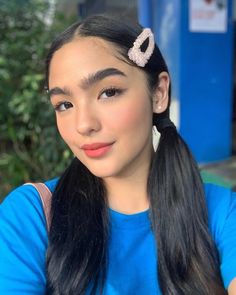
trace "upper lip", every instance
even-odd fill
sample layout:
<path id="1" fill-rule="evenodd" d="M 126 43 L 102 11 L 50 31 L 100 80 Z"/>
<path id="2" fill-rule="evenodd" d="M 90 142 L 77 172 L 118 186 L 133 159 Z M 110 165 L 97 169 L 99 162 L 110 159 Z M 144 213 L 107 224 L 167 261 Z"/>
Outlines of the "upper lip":
<path id="1" fill-rule="evenodd" d="M 99 143 L 85 144 L 81 146 L 81 149 L 88 150 L 95 150 L 103 147 L 108 146 L 113 144 L 113 142 L 109 143 Z"/>

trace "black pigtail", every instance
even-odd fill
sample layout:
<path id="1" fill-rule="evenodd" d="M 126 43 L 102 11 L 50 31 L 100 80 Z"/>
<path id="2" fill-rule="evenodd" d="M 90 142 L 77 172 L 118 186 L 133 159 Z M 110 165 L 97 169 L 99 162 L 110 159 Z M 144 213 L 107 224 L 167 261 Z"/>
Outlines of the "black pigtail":
<path id="1" fill-rule="evenodd" d="M 161 133 L 159 145 L 153 160 L 149 176 L 148 187 L 151 204 L 151 218 L 155 237 L 157 241 L 158 255 L 158 268 L 159 280 L 162 291 L 164 295 L 185 294 L 196 294 L 201 295 L 226 294 L 221 279 L 219 271 L 219 263 L 217 251 L 208 231 L 208 218 L 202 180 L 197 165 L 185 143 L 168 117 L 157 122 L 157 127 Z"/>
<path id="2" fill-rule="evenodd" d="M 106 192 L 102 180 L 92 175 L 86 167 L 85 167 L 76 157 L 60 179 L 56 189 L 53 195 L 51 211 L 52 221 L 49 236 L 49 247 L 47 253 L 47 294 L 55 295 L 58 294 L 83 294 L 88 287 L 91 291 L 91 295 L 98 287 L 103 285 L 106 274 L 106 260 L 108 233 L 108 216 L 106 200 Z"/>

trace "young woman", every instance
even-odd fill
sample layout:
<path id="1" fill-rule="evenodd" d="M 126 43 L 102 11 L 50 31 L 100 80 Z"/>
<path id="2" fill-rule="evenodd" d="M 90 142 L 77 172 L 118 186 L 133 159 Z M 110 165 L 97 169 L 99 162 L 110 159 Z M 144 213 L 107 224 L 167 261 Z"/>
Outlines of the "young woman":
<path id="1" fill-rule="evenodd" d="M 44 183 L 52 193 L 48 231 L 42 203 L 37 190 L 31 185 L 20 186 L 7 197 L 0 208 L 0 294 L 49 294 L 57 295 L 71 294 L 146 295 L 163 294 L 168 295 L 197 294 L 201 295 L 226 294 L 236 294 L 236 197 L 229 190 L 209 184 L 203 186 L 196 164 L 187 147 L 169 118 L 170 92 L 170 80 L 167 67 L 150 30 L 137 25 L 132 26 L 106 16 L 93 16 L 80 23 L 73 24 L 53 42 L 47 60 L 47 87 L 51 103 L 55 110 L 59 132 L 75 156 L 71 164 L 61 177 Z M 152 128 L 154 124 L 161 135 L 158 150 L 154 151 L 152 141 Z"/>

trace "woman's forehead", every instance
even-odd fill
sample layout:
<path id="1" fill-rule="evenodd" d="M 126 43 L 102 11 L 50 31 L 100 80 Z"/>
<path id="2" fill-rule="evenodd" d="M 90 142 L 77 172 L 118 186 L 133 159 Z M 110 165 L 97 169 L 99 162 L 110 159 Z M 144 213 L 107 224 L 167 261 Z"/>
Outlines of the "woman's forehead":
<path id="1" fill-rule="evenodd" d="M 62 46 L 61 48 L 54 53 L 52 60 L 56 58 L 60 59 L 62 55 L 68 58 L 82 60 L 86 60 L 90 58 L 98 58 L 106 57 L 106 59 L 120 59 L 121 55 L 119 52 L 118 48 L 113 44 L 100 38 L 96 37 L 76 37 L 76 38 Z"/>
<path id="2" fill-rule="evenodd" d="M 81 77 L 90 75 L 92 73 L 102 70 L 106 68 L 115 68 L 123 72 L 128 76 L 131 76 L 135 74 L 134 72 L 142 72 L 136 68 L 130 65 L 124 60 L 116 47 L 112 43 L 96 37 L 78 37 L 70 42 L 64 45 L 57 51 L 55 53 L 51 61 L 49 75 L 49 81 L 52 77 L 54 79 L 60 78 L 70 72 L 74 72 L 77 75 L 81 75 Z"/>

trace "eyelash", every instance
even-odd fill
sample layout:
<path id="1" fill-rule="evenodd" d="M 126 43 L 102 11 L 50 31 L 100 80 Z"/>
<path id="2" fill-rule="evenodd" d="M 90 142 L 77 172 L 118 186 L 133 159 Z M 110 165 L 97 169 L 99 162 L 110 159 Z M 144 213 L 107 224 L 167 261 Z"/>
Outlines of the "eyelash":
<path id="1" fill-rule="evenodd" d="M 124 93 L 125 89 L 121 89 L 116 87 L 111 86 L 113 87 L 109 87 L 102 90 L 99 95 L 99 98 L 101 98 L 101 96 L 105 93 L 109 91 L 111 91 L 115 92 L 115 94 L 111 96 L 109 96 L 106 98 L 104 98 L 105 100 L 114 98 L 115 97 L 123 93 Z"/>
<path id="2" fill-rule="evenodd" d="M 70 102 L 66 101 L 63 101 L 58 103 L 54 106 L 54 110 L 58 112 L 62 112 L 68 109 L 73 106 Z M 60 109 L 64 104 L 65 110 L 62 110 Z"/>
<path id="3" fill-rule="evenodd" d="M 101 96 L 105 93 L 109 91 L 113 91 L 115 94 L 106 98 L 103 99 L 105 100 L 112 99 L 117 96 L 125 92 L 125 89 L 121 89 L 116 87 L 111 86 L 113 87 L 110 87 L 103 89 L 100 93 L 98 97 L 102 99 Z M 71 103 L 67 101 L 60 101 L 62 102 L 58 102 L 54 107 L 54 110 L 57 112 L 63 112 L 68 109 L 72 107 L 73 107 L 72 103 Z M 59 109 L 64 105 L 65 109 L 63 110 Z"/>

